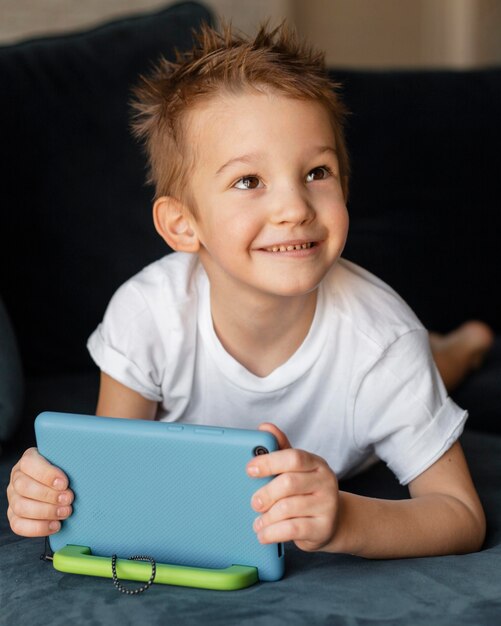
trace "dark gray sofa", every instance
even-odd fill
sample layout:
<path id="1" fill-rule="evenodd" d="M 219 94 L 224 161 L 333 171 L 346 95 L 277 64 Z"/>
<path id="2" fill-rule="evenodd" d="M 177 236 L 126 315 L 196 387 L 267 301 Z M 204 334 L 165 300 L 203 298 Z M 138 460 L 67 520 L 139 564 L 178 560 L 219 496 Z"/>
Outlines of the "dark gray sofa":
<path id="1" fill-rule="evenodd" d="M 191 28 L 211 16 L 199 4 L 186 2 L 159 12 L 113 23 L 93 30 L 0 48 L 2 132 L 0 203 L 0 293 L 17 340 L 24 377 L 24 401 L 17 424 L 3 441 L 0 459 L 0 625 L 37 624 L 162 624 L 166 623 L 271 624 L 499 624 L 501 619 L 501 348 L 498 341 L 486 364 L 459 389 L 455 398 L 471 412 L 463 443 L 488 519 L 488 535 L 483 551 L 471 555 L 392 561 L 370 561 L 348 556 L 303 553 L 287 545 L 286 577 L 278 583 L 261 584 L 239 592 L 216 592 L 157 585 L 138 598 L 119 595 L 109 580 L 58 573 L 40 558 L 44 541 L 17 537 L 8 528 L 5 491 L 11 466 L 21 450 L 34 443 L 33 418 L 44 409 L 93 413 L 96 401 L 98 374 L 84 348 L 87 337 L 100 320 L 110 296 L 122 281 L 166 251 L 149 220 L 152 191 L 144 185 L 144 158 L 128 134 L 128 98 L 138 73 L 146 71 L 161 52 L 170 57 L 174 46 L 187 47 Z M 354 170 L 350 194 L 351 233 L 345 255 L 379 275 L 402 293 L 428 327 L 444 332 L 469 317 L 485 319 L 499 332 L 501 305 L 497 237 L 501 221 L 498 208 L 501 195 L 501 68 L 464 72 L 375 72 L 331 70 L 334 77 L 344 82 L 345 99 L 351 111 L 347 135 Z M 408 495 L 381 464 L 342 485 L 344 489 L 392 499 Z M 8 350 L 0 332 L 1 350 Z M 5 393 L 15 385 L 10 378 Z"/>

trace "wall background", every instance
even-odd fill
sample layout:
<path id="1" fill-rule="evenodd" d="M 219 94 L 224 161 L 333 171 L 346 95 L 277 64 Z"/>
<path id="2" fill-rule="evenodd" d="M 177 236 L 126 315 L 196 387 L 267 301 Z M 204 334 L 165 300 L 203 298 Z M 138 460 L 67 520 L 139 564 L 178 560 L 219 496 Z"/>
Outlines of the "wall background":
<path id="1" fill-rule="evenodd" d="M 295 23 L 299 31 L 325 50 L 328 64 L 332 66 L 377 68 L 402 67 L 442 67 L 467 68 L 501 64 L 501 0 L 205 0 L 208 5 L 246 32 L 252 32 L 259 21 L 269 16 L 274 23 L 286 17 Z M 166 0 L 0 0 L 0 45 L 31 37 L 90 27 L 103 21 L 145 10 L 153 10 L 171 3 Z"/>
<path id="2" fill-rule="evenodd" d="M 327 60 L 330 65 L 353 67 L 437 67 L 441 66 L 462 68 L 501 64 L 501 0 L 309 0 L 305 2 L 297 0 L 294 4 L 294 20 L 303 33 L 316 39 L 327 53 Z"/>

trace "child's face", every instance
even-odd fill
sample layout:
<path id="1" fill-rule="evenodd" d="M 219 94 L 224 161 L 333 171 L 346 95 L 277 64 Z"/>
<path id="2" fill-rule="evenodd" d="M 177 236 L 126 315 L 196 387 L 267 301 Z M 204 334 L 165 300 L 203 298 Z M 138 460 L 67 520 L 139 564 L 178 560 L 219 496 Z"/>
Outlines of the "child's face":
<path id="1" fill-rule="evenodd" d="M 200 241 L 200 256 L 213 287 L 229 288 L 237 296 L 236 290 L 244 289 L 255 293 L 291 296 L 306 294 L 314 290 L 342 252 L 348 231 L 348 217 L 341 186 L 334 135 L 327 111 L 319 102 L 297 100 L 273 93 L 246 92 L 239 95 L 222 96 L 193 111 L 188 120 L 187 142 L 194 153 L 195 165 L 189 187 L 195 205 L 194 230 Z"/>

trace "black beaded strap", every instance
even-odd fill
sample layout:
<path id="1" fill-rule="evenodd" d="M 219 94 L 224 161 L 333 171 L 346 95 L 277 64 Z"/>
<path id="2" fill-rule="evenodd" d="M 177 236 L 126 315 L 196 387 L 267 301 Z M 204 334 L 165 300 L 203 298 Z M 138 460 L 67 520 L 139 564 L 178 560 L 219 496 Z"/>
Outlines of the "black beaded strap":
<path id="1" fill-rule="evenodd" d="M 117 556 L 115 553 L 112 557 L 112 577 L 114 586 L 121 592 L 128 595 L 135 595 L 146 591 L 154 581 L 156 574 L 156 562 L 152 557 L 146 556 L 135 556 L 129 557 L 129 560 L 142 561 L 150 561 L 152 568 L 152 573 L 150 578 L 146 584 L 141 587 L 134 589 L 129 589 L 123 586 L 117 578 L 116 565 Z"/>

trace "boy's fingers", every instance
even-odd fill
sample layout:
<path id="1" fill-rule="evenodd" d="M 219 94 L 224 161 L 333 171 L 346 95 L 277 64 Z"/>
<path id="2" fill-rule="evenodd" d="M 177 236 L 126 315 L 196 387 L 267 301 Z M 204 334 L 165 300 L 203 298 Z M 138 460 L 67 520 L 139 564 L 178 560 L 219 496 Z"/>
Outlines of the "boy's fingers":
<path id="1" fill-rule="evenodd" d="M 290 473 L 283 473 L 254 493 L 251 502 L 252 508 L 257 511 L 262 512 L 266 511 L 276 503 L 285 506 L 288 499 L 292 496 L 302 496 L 312 493 L 315 489 L 317 480 L 317 476 L 315 472 L 294 472 Z"/>
<path id="2" fill-rule="evenodd" d="M 275 425 L 271 423 L 263 423 L 258 426 L 259 430 L 266 431 L 274 435 L 277 440 L 280 449 L 286 449 L 292 447 L 286 435 Z"/>
<path id="3" fill-rule="evenodd" d="M 30 448 L 24 453 L 19 462 L 18 469 L 25 474 L 31 477 L 37 481 L 56 490 L 62 491 L 68 488 L 68 480 L 64 473 L 58 468 L 49 463 L 43 456 L 39 454 L 37 448 Z"/>
<path id="4" fill-rule="evenodd" d="M 71 514 L 72 510 L 71 506 L 59 506 L 33 500 L 14 494 L 10 500 L 10 508 L 13 514 L 17 517 L 30 520 L 60 520 L 65 519 Z"/>
<path id="5" fill-rule="evenodd" d="M 250 476 L 255 477 L 260 477 L 271 476 L 288 472 L 306 472 L 315 470 L 318 466 L 321 459 L 315 455 L 299 449 L 289 448 L 256 457 L 247 464 L 247 471 Z"/>
<path id="6" fill-rule="evenodd" d="M 54 534 L 60 529 L 61 525 L 59 521 L 51 520 L 33 520 L 21 518 L 14 514 L 10 507 L 8 508 L 7 515 L 12 531 L 20 536 L 29 537 L 42 537 Z"/>
<path id="7" fill-rule="evenodd" d="M 290 541 L 298 541 L 305 540 L 311 537 L 312 529 L 312 523 L 311 518 L 295 518 L 281 521 L 271 525 L 258 532 L 257 536 L 260 543 L 264 544 L 277 543 L 284 543 Z"/>
<path id="8" fill-rule="evenodd" d="M 255 532 L 260 532 L 263 528 L 287 519 L 298 518 L 304 516 L 313 517 L 316 513 L 317 503 L 314 497 L 310 495 L 299 495 L 297 496 L 289 497 L 276 502 L 270 509 L 255 520 L 253 525 Z"/>
<path id="9" fill-rule="evenodd" d="M 58 491 L 41 483 L 18 470 L 13 473 L 11 481 L 12 487 L 16 494 L 34 500 L 51 504 L 64 505 L 68 505 L 72 503 L 74 498 L 73 494 L 70 489 L 63 491 Z"/>

